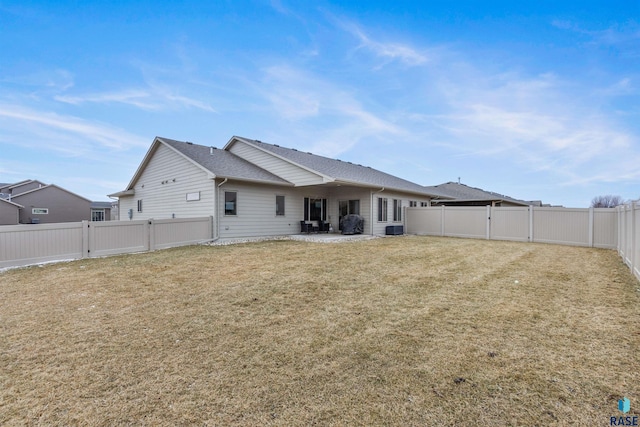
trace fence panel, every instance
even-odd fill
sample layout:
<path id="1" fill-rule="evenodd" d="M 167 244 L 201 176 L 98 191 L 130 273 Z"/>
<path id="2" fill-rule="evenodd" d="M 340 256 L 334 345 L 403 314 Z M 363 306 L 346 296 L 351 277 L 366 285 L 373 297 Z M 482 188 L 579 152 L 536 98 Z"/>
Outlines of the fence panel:
<path id="1" fill-rule="evenodd" d="M 543 208 L 535 208 L 533 212 L 533 241 L 537 242 L 584 246 L 590 246 L 589 231 L 589 209 L 553 208 Z"/>
<path id="2" fill-rule="evenodd" d="M 491 209 L 491 227 L 490 238 L 497 240 L 524 241 L 529 241 L 530 237 L 529 216 L 529 207 L 499 207 Z"/>
<path id="3" fill-rule="evenodd" d="M 0 268 L 28 265 L 50 261 L 76 259 L 83 257 L 85 251 L 83 233 L 84 229 L 81 221 L 71 223 L 2 226 L 0 234 Z"/>
<path id="4" fill-rule="evenodd" d="M 28 265 L 51 261 L 57 261 L 146 251 L 203 242 L 212 239 L 212 217 L 179 219 L 123 221 L 89 222 L 30 225 L 0 226 L 0 268 Z"/>
<path id="5" fill-rule="evenodd" d="M 487 238 L 487 207 L 444 207 L 444 235 L 454 237 L 479 238 Z"/>
<path id="6" fill-rule="evenodd" d="M 134 221 L 119 221 L 91 222 L 89 226 L 89 256 L 95 257 L 136 252 L 142 252 L 150 250 L 149 241 L 149 220 L 136 220 Z"/>
<path id="7" fill-rule="evenodd" d="M 593 246 L 598 248 L 615 249 L 617 248 L 618 235 L 617 224 L 617 214 L 616 210 L 608 208 L 597 208 L 593 210 Z"/>
<path id="8" fill-rule="evenodd" d="M 151 239 L 153 243 L 152 249 L 161 249 L 203 242 L 211 239 L 212 233 L 212 222 L 210 217 L 205 217 L 201 218 L 177 219 L 153 220 L 152 234 Z"/>
<path id="9" fill-rule="evenodd" d="M 406 208 L 406 225 L 408 234 L 425 235 L 433 235 L 440 236 L 443 234 L 442 223 L 443 207 L 437 207 L 430 208 L 422 207 L 420 208 Z"/>

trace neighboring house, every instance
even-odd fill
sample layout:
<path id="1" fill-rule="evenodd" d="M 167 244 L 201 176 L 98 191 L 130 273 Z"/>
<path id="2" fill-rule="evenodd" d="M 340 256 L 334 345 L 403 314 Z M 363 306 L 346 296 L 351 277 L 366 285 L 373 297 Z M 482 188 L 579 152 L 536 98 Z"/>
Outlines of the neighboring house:
<path id="1" fill-rule="evenodd" d="M 16 195 L 35 189 L 40 188 L 47 185 L 37 180 L 25 180 L 20 182 L 11 184 L 0 184 L 0 194 L 3 194 L 2 198 L 6 198 L 11 199 L 12 195 Z"/>
<path id="2" fill-rule="evenodd" d="M 95 202 L 91 202 L 91 221 L 108 221 L 112 219 L 112 211 L 111 213 L 112 206 L 112 202 L 97 202 L 93 201 Z"/>
<path id="3" fill-rule="evenodd" d="M 214 217 L 214 237 L 241 237 L 297 234 L 301 231 L 300 221 L 328 221 L 337 232 L 342 216 L 349 214 L 358 214 L 364 218 L 364 233 L 374 235 L 385 234 L 386 225 L 403 225 L 404 214 L 403 207 L 428 205 L 432 195 L 425 187 L 371 168 L 258 141 L 234 136 L 222 149 L 156 137 L 131 181 L 125 190 L 108 196 L 119 198 L 119 220 L 209 216 Z"/>
<path id="4" fill-rule="evenodd" d="M 0 200 L 5 201 L 0 206 L 0 225 L 30 224 L 68 222 L 73 222 L 85 220 L 98 221 L 112 220 L 112 202 L 92 202 L 85 198 L 53 184 L 49 185 L 37 180 L 26 180 L 16 183 L 0 183 Z"/>
<path id="5" fill-rule="evenodd" d="M 454 182 L 449 182 L 438 185 L 425 187 L 425 190 L 435 195 L 431 202 L 431 206 L 485 206 L 489 205 L 494 207 L 501 206 L 505 207 L 512 206 L 542 206 L 541 201 L 527 201 L 515 199 L 507 196 Z"/>
<path id="6" fill-rule="evenodd" d="M 0 225 L 14 225 L 19 223 L 19 214 L 21 209 L 23 209 L 23 206 L 8 200 L 0 198 Z"/>
<path id="7" fill-rule="evenodd" d="M 23 206 L 20 212 L 20 224 L 73 222 L 91 219 L 91 201 L 56 185 L 50 184 L 15 195 L 11 197 L 11 201 L 19 204 Z"/>

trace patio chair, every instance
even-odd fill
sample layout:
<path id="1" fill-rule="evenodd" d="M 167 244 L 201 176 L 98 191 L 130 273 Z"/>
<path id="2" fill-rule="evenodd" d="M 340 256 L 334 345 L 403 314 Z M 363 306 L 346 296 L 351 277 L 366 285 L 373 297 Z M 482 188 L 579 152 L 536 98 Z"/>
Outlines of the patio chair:
<path id="1" fill-rule="evenodd" d="M 313 230 L 313 225 L 310 223 L 308 223 L 303 220 L 300 221 L 301 229 L 300 233 L 306 233 L 308 234 L 312 232 Z"/>
<path id="2" fill-rule="evenodd" d="M 323 220 L 318 220 L 318 231 L 320 232 L 329 233 L 330 223 L 322 221 Z"/>

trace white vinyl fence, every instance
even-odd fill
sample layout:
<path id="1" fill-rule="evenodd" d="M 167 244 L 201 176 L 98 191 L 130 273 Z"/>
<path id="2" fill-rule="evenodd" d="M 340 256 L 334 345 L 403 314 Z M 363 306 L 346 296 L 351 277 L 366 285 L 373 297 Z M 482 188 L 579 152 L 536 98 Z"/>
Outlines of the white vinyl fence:
<path id="1" fill-rule="evenodd" d="M 148 251 L 204 242 L 212 239 L 212 217 L 151 220 L 92 222 L 86 221 L 70 223 L 4 226 L 0 226 L 0 268 L 28 265 L 50 261 L 67 260 Z"/>
<path id="2" fill-rule="evenodd" d="M 624 261 L 630 268 L 633 274 L 640 280 L 640 202 L 636 201 L 626 205 L 617 207 L 618 223 L 618 252 Z"/>
<path id="3" fill-rule="evenodd" d="M 618 214 L 615 209 L 577 209 L 546 207 L 457 207 L 442 206 L 438 207 L 406 208 L 406 225 L 408 234 L 445 236 L 562 244 L 616 249 L 618 241 L 617 222 Z"/>

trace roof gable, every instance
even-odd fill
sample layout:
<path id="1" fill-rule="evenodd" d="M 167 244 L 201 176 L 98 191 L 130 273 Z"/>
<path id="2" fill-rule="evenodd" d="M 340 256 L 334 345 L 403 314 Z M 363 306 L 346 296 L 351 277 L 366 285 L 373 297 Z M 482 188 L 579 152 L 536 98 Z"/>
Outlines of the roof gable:
<path id="1" fill-rule="evenodd" d="M 90 203 L 92 202 L 86 198 L 54 184 L 50 184 L 45 186 L 41 187 L 13 196 L 12 195 L 12 200 L 21 198 L 24 196 L 32 194 L 38 192 L 46 191 L 52 189 L 56 189 L 64 192 L 76 197 L 84 200 Z"/>
<path id="2" fill-rule="evenodd" d="M 369 167 L 329 158 L 276 145 L 265 143 L 261 141 L 236 136 L 229 141 L 224 149 L 227 150 L 236 140 L 240 140 L 257 148 L 287 161 L 295 165 L 324 177 L 326 183 L 333 181 L 356 185 L 404 191 L 427 195 L 431 195 L 427 188 L 412 182 Z"/>
<path id="3" fill-rule="evenodd" d="M 18 204 L 6 199 L 0 198 L 0 203 L 6 203 L 10 205 L 12 205 L 18 209 L 21 209 L 25 207 L 19 204 Z"/>

